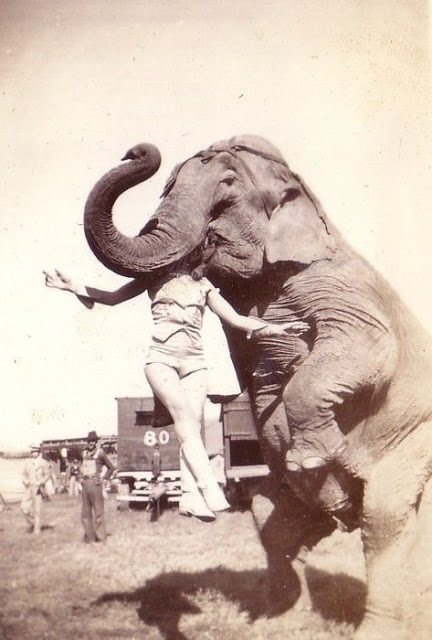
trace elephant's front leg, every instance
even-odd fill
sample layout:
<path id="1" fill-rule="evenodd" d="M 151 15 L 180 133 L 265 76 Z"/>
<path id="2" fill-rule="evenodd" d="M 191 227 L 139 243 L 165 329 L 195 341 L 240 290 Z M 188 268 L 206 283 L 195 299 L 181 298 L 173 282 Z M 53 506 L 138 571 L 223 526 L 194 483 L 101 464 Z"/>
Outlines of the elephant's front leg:
<path id="1" fill-rule="evenodd" d="M 277 485 L 270 476 L 259 494 L 254 497 L 252 504 L 252 511 L 259 534 L 267 556 L 268 568 L 268 615 L 278 615 L 293 606 L 311 609 L 311 602 L 305 574 L 305 564 L 307 552 L 324 537 L 330 534 L 335 528 L 334 520 L 322 513 L 313 513 L 298 499 L 287 485 Z"/>
<path id="2" fill-rule="evenodd" d="M 256 376 L 252 391 L 254 411 L 261 448 L 265 461 L 271 470 L 275 487 L 287 481 L 291 488 L 302 503 L 307 505 L 311 511 L 324 511 L 344 521 L 347 526 L 352 528 L 354 520 L 358 519 L 356 512 L 358 505 L 360 492 L 357 481 L 349 480 L 345 471 L 334 466 L 323 470 L 301 473 L 287 473 L 285 462 L 285 454 L 290 441 L 290 432 L 287 420 L 287 414 L 282 398 L 282 391 L 286 384 L 286 379 L 274 376 L 270 382 L 267 376 L 262 377 Z"/>
<path id="3" fill-rule="evenodd" d="M 271 472 L 261 493 L 254 497 L 252 511 L 267 556 L 269 589 L 269 610 L 275 613 L 282 612 L 295 604 L 299 606 L 311 606 L 305 573 L 305 562 L 308 550 L 335 528 L 335 520 L 327 514 L 338 513 L 351 500 L 342 485 L 336 473 L 287 474 L 285 466 L 285 453 L 290 437 L 285 409 L 281 397 L 283 382 L 265 376 L 256 378 L 252 391 L 255 415 L 262 451 Z"/>
<path id="4" fill-rule="evenodd" d="M 415 512 L 415 523 L 413 544 L 409 553 L 405 567 L 407 590 L 411 597 L 404 599 L 403 612 L 407 624 L 408 638 L 414 637 L 418 640 L 429 640 L 432 635 L 432 564 L 430 557 L 432 546 L 432 478 L 428 482 Z"/>
<path id="5" fill-rule="evenodd" d="M 430 480 L 432 461 L 430 449 L 430 424 L 425 423 L 377 463 L 372 473 L 364 495 L 364 519 L 362 531 L 366 562 L 368 589 L 365 617 L 356 634 L 356 640 L 396 640 L 409 637 L 405 622 L 419 617 L 423 612 L 425 600 L 432 591 L 432 572 L 429 558 L 430 548 L 425 554 L 424 539 L 431 536 L 432 519 L 429 511 L 432 506 Z M 413 637 L 430 637 L 431 628 L 421 633 L 416 632 Z"/>

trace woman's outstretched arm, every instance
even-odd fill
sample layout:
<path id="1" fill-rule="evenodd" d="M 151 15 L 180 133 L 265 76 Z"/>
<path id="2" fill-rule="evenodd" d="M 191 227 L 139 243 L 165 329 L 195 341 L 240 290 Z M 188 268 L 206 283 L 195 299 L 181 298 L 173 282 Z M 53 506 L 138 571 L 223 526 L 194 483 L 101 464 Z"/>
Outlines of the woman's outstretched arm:
<path id="1" fill-rule="evenodd" d="M 278 324 L 269 323 L 259 318 L 253 317 L 248 317 L 238 314 L 230 304 L 221 296 L 217 290 L 213 289 L 208 293 L 207 302 L 210 309 L 219 316 L 222 321 L 236 328 L 246 331 L 249 335 L 258 330 L 260 336 L 280 335 L 289 332 L 299 335 L 310 329 L 309 325 L 301 321 L 295 321 Z"/>
<path id="2" fill-rule="evenodd" d="M 143 280 L 137 279 L 131 281 L 113 291 L 108 291 L 99 289 L 74 282 L 67 276 L 58 270 L 53 271 L 52 273 L 44 271 L 46 286 L 70 292 L 76 295 L 79 300 L 89 308 L 93 307 L 95 303 L 113 306 L 138 296 L 146 290 L 147 285 Z"/>

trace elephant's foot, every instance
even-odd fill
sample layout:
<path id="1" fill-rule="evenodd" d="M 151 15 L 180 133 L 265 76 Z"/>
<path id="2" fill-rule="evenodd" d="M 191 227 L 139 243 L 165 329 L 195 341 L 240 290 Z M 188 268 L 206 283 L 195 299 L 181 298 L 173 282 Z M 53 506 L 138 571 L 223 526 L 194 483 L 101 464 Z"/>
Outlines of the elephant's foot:
<path id="1" fill-rule="evenodd" d="M 404 624 L 400 619 L 387 617 L 376 614 L 369 614 L 371 613 L 365 615 L 365 617 L 353 636 L 353 640 L 407 640 L 406 629 Z"/>
<path id="2" fill-rule="evenodd" d="M 293 434 L 290 447 L 286 454 L 286 459 L 285 459 L 287 470 L 293 472 L 299 472 L 303 470 L 311 470 L 324 467 L 328 465 L 339 458 L 348 446 L 348 440 L 335 424 L 332 423 L 316 432 L 310 429 L 299 431 Z"/>

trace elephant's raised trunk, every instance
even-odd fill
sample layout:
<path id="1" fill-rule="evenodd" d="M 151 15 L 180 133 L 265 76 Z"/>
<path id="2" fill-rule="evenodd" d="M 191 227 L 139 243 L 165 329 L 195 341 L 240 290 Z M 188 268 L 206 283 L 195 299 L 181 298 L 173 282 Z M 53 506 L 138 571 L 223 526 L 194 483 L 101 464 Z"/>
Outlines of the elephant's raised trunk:
<path id="1" fill-rule="evenodd" d="M 131 149 L 124 158 L 127 162 L 106 173 L 95 185 L 87 199 L 84 215 L 84 227 L 87 240 L 96 257 L 107 267 L 117 273 L 129 277 L 156 276 L 168 266 L 187 255 L 204 239 L 210 214 L 214 188 L 212 175 L 203 176 L 198 169 L 203 166 L 200 159 L 195 157 L 182 165 L 182 179 L 167 191 L 161 203 L 138 236 L 130 237 L 124 235 L 113 225 L 113 206 L 119 195 L 128 189 L 150 178 L 159 169 L 161 157 L 157 148 L 149 144 L 141 144 Z"/>
<path id="2" fill-rule="evenodd" d="M 146 237 L 128 237 L 119 232 L 113 224 L 113 206 L 118 197 L 128 189 L 148 179 L 158 170 L 161 160 L 160 153 L 155 146 L 148 144 L 138 145 L 127 152 L 123 159 L 129 161 L 112 169 L 99 179 L 91 191 L 87 199 L 84 211 L 84 227 L 86 238 L 90 247 L 98 259 L 107 267 L 119 274 L 132 277 L 145 271 L 139 263 L 143 258 L 147 261 L 152 262 L 151 252 L 145 247 Z"/>

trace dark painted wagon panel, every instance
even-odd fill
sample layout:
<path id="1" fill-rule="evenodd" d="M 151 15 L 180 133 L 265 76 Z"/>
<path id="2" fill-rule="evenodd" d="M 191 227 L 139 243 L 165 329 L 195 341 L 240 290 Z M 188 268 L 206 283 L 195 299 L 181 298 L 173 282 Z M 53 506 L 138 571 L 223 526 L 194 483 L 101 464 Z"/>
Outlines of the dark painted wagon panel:
<path id="1" fill-rule="evenodd" d="M 233 400 L 223 404 L 222 409 L 225 462 L 226 475 L 228 479 L 240 480 L 244 478 L 252 478 L 267 475 L 269 471 L 264 462 L 257 434 L 249 397 L 247 392 L 243 392 Z"/>
<path id="2" fill-rule="evenodd" d="M 145 471 L 153 471 L 157 456 L 157 452 L 159 452 L 161 471 L 179 469 L 179 446 L 172 424 L 161 427 L 154 427 L 152 421 L 154 402 L 152 398 L 126 398 L 117 398 L 118 418 L 118 466 L 120 472 Z"/>

